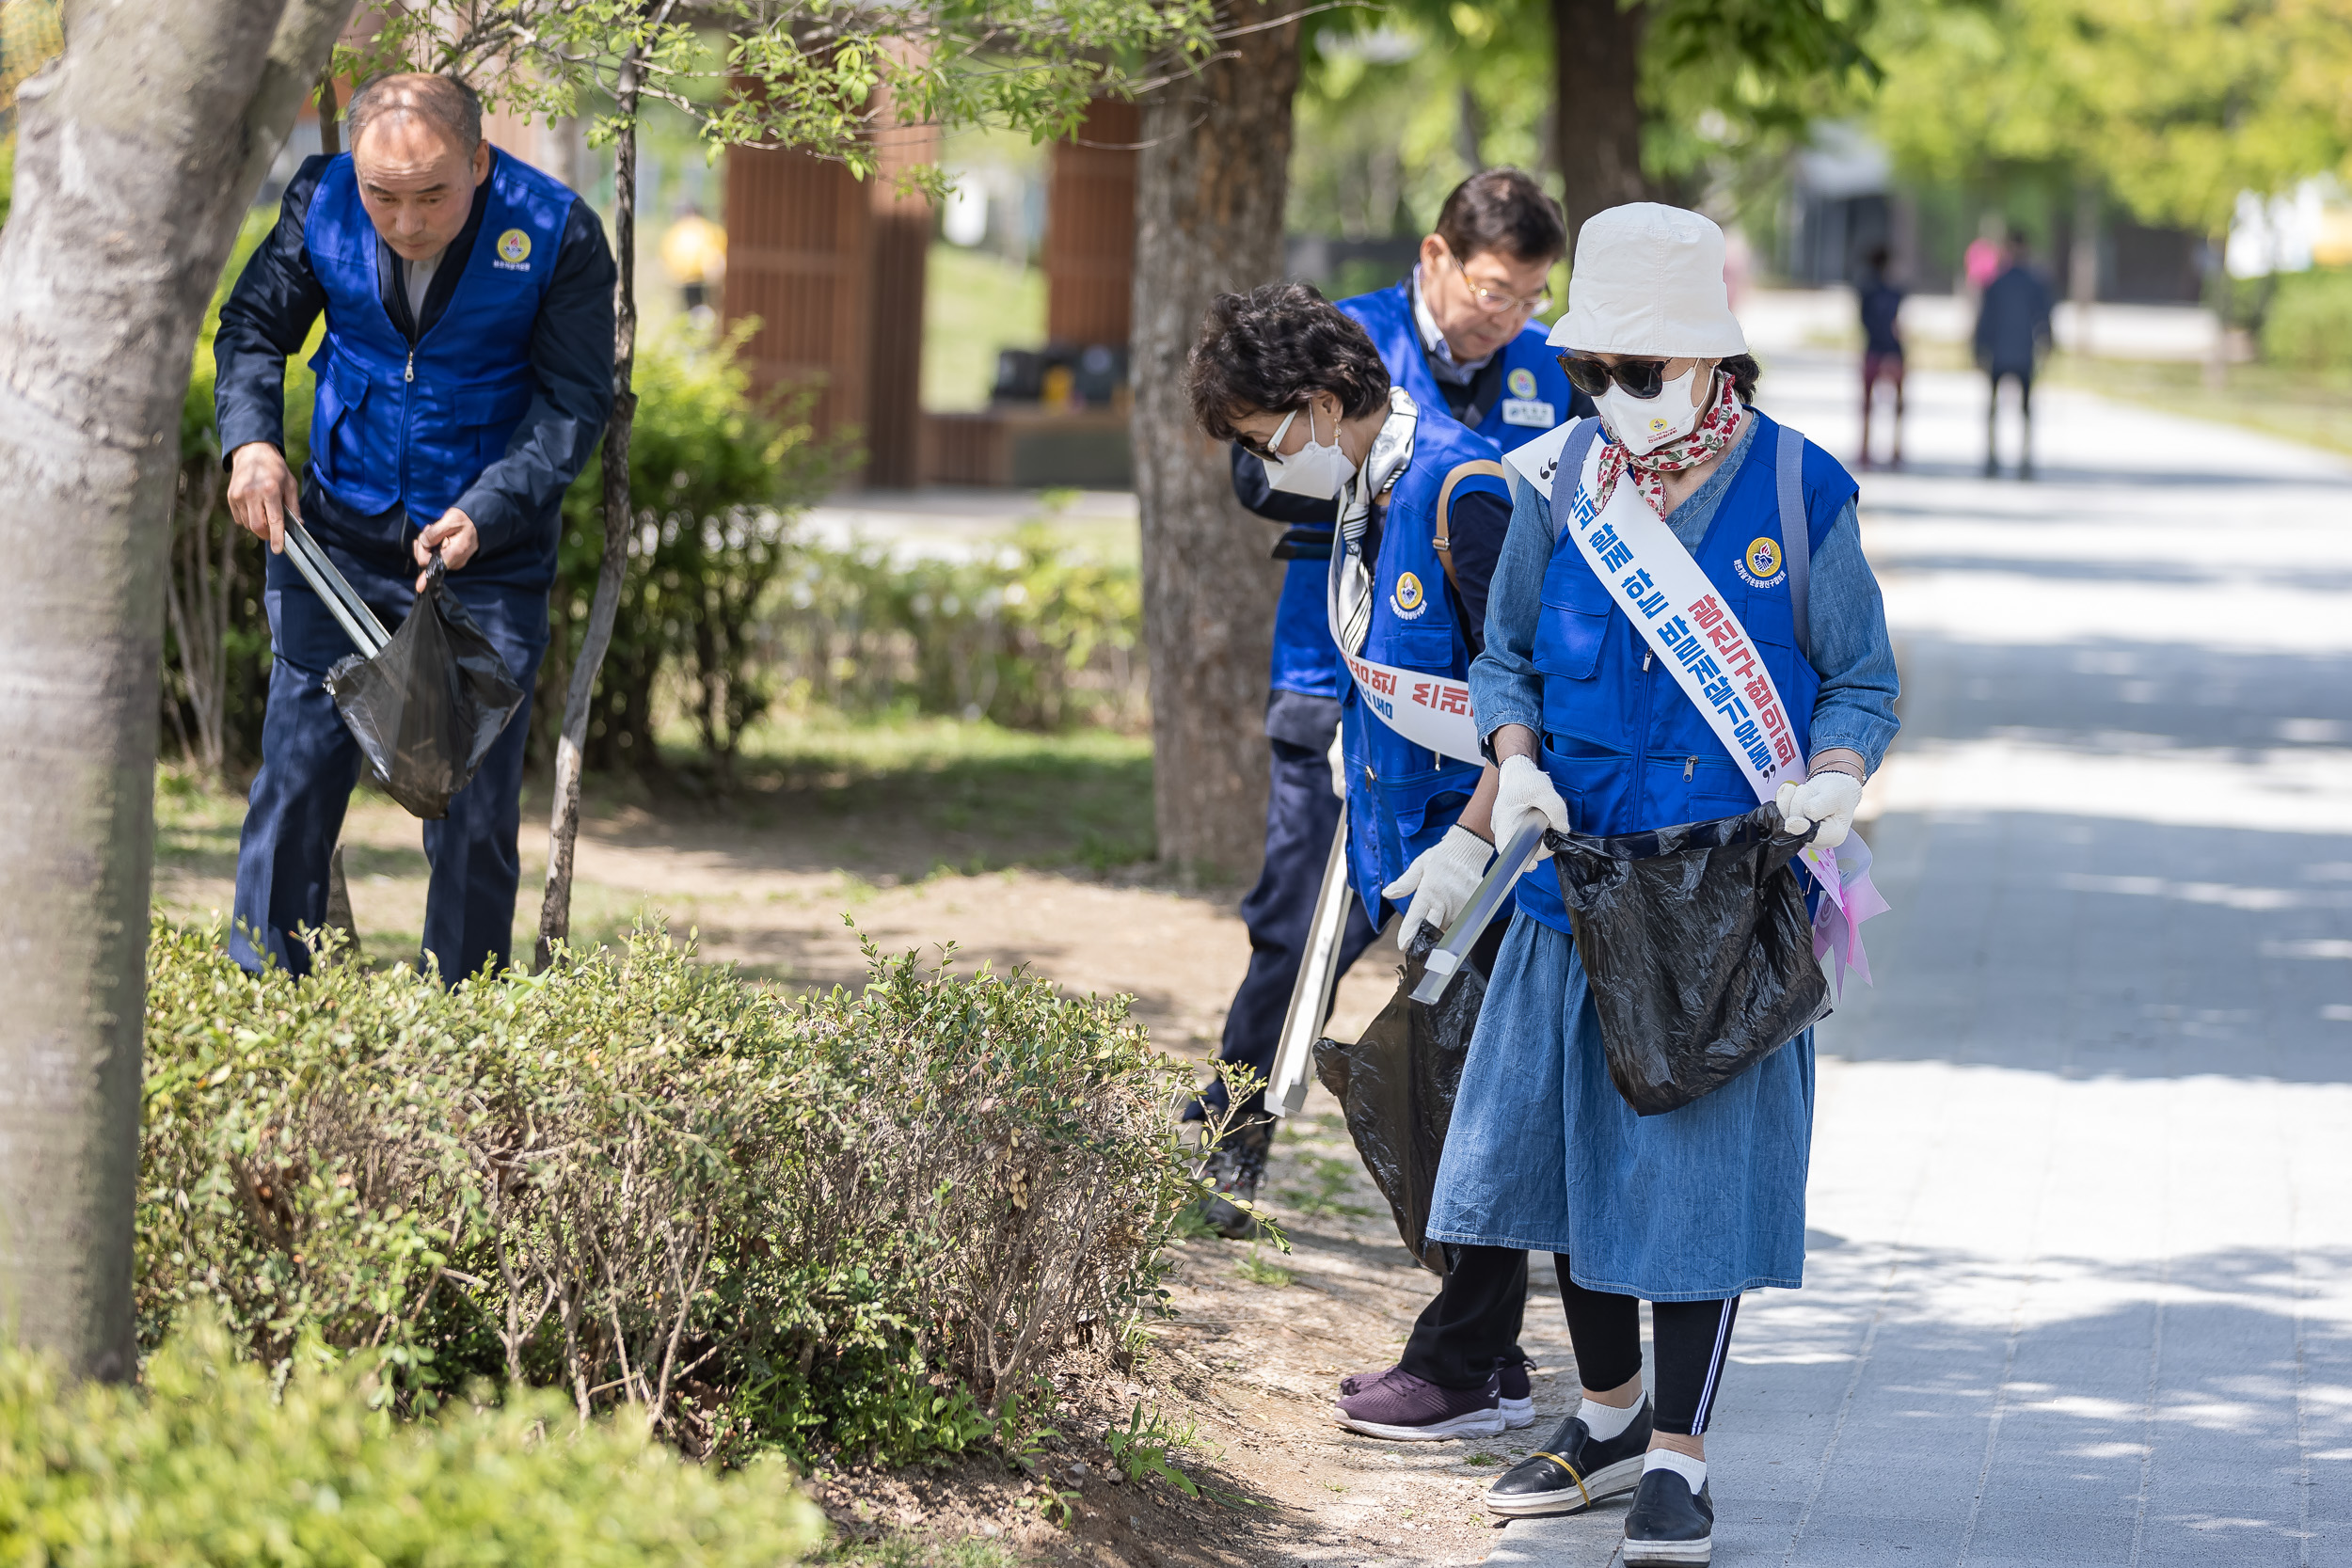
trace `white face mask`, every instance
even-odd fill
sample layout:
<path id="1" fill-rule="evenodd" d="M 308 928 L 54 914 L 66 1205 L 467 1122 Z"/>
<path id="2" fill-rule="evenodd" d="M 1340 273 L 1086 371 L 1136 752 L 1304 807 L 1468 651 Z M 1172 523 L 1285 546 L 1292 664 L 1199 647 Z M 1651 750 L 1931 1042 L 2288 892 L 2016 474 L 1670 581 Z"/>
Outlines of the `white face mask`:
<path id="1" fill-rule="evenodd" d="M 1335 439 L 1327 445 L 1314 442 L 1314 418 L 1311 403 L 1308 410 L 1310 417 L 1310 440 L 1301 450 L 1285 458 L 1262 459 L 1271 490 L 1324 500 L 1337 497 L 1355 475 L 1358 466 L 1346 457 Z M 1297 413 L 1291 411 L 1266 443 L 1268 450 L 1277 450 Z"/>
<path id="2" fill-rule="evenodd" d="M 1633 456 L 1645 455 L 1691 432 L 1704 409 L 1691 401 L 1692 386 L 1698 368 L 1694 366 L 1679 377 L 1665 381 L 1656 398 L 1637 399 L 1613 381 L 1595 404 L 1613 436 Z"/>

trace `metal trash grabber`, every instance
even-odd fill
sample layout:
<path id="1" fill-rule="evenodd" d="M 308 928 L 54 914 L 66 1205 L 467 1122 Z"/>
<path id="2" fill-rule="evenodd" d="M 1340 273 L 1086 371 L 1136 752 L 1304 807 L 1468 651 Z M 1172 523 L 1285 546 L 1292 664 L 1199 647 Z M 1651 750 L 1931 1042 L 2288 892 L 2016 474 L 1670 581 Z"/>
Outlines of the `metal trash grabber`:
<path id="1" fill-rule="evenodd" d="M 391 639 L 375 616 L 298 520 L 290 515 L 284 521 L 284 553 L 312 588 L 365 657 L 374 658 Z"/>
<path id="2" fill-rule="evenodd" d="M 1479 941 L 1521 871 L 1541 846 L 1548 826 L 1540 818 L 1522 829 L 1505 845 L 1438 945 L 1426 957 L 1424 975 L 1410 996 L 1413 1001 L 1430 1006 L 1440 1001 L 1465 958 Z"/>
<path id="3" fill-rule="evenodd" d="M 1343 810 L 1327 859 L 1322 886 L 1311 923 L 1302 962 L 1286 1015 L 1264 1093 L 1265 1110 L 1274 1117 L 1286 1118 L 1301 1108 L 1313 1067 L 1313 1050 L 1330 1008 L 1338 974 L 1340 951 L 1354 897 L 1346 871 L 1347 819 Z"/>

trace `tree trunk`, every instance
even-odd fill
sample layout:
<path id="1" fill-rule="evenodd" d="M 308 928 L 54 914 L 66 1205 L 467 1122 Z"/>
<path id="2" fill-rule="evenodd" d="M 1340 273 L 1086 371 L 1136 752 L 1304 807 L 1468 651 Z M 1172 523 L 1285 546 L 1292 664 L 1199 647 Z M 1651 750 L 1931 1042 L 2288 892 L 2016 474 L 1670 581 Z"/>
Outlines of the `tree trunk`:
<path id="1" fill-rule="evenodd" d="M 1556 159 L 1565 182 L 1565 213 L 1571 250 L 1583 221 L 1597 212 L 1625 203 L 1656 198 L 1641 162 L 1643 117 L 1638 98 L 1641 54 L 1649 13 L 1641 0 L 1621 7 L 1620 0 L 1551 0 L 1554 34 Z"/>
<path id="2" fill-rule="evenodd" d="M 2088 359 L 2093 353 L 2091 326 L 2098 277 L 2098 251 L 2101 205 L 2099 187 L 2089 176 L 2077 177 L 2070 238 L 2069 293 L 2074 308 L 2074 353 Z"/>
<path id="3" fill-rule="evenodd" d="M 167 534 L 180 417 L 196 334 L 246 206 L 320 71 L 352 0 L 177 0 L 134 6 L 85 0 L 67 5 L 64 55 L 19 89 L 14 204 L 0 244 L 0 537 L 9 566 L 0 577 L 0 945 L 12 996 L 0 1021 L 0 1322 L 18 1343 L 55 1353 L 74 1376 L 122 1379 L 134 1373 L 133 1257 L 144 989 Z"/>
<path id="4" fill-rule="evenodd" d="M 613 375 L 614 400 L 600 451 L 605 510 L 603 553 L 582 646 L 570 676 L 563 727 L 558 740 L 547 871 L 533 968 L 546 969 L 555 944 L 568 940 L 569 908 L 580 813 L 582 758 L 592 697 L 613 629 L 625 580 L 632 511 L 628 454 L 636 402 L 632 388 L 636 314 L 634 303 L 634 211 L 637 142 L 635 121 L 642 81 L 642 55 L 634 50 L 624 61 L 616 85 L 616 110 L 622 125 L 615 141 L 614 247 L 617 267 Z M 667 19 L 675 0 L 662 0 L 653 19 L 656 26 Z"/>
<path id="5" fill-rule="evenodd" d="M 331 158 L 341 153 L 338 97 L 336 86 L 331 70 L 322 74 L 319 87 L 317 114 L 322 153 Z"/>
<path id="6" fill-rule="evenodd" d="M 1287 162 L 1292 143 L 1292 103 L 1299 72 L 1296 19 L 1233 38 L 1226 47 L 1237 55 L 1156 94 L 1145 103 L 1137 189 L 1131 355 L 1135 398 L 1131 428 L 1142 529 L 1142 582 L 1153 720 L 1158 856 L 1186 873 L 1248 875 L 1262 857 L 1268 760 L 1263 727 L 1274 609 L 1282 566 L 1268 558 L 1271 531 L 1233 500 L 1226 448 L 1200 436 L 1192 421 L 1184 385 L 1187 353 L 1212 297 L 1281 278 Z M 1219 20 L 1245 26 L 1283 14 L 1279 6 L 1232 0 Z"/>

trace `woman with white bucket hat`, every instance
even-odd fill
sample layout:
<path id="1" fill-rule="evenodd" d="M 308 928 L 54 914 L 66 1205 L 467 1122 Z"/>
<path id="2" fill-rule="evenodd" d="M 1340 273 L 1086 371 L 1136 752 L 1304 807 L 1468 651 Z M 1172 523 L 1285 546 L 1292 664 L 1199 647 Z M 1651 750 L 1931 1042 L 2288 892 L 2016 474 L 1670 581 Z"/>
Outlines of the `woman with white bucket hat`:
<path id="1" fill-rule="evenodd" d="M 1613 836 L 1743 814 L 1774 798 L 1791 828 L 1830 847 L 1846 839 L 1864 784 L 1896 731 L 1897 675 L 1876 582 L 1860 548 L 1853 481 L 1833 457 L 1750 405 L 1758 371 L 1725 297 L 1723 232 L 1700 214 L 1640 203 L 1597 214 L 1580 234 L 1567 309 L 1549 338 L 1600 413 L 1512 452 L 1514 515 L 1490 587 L 1485 649 L 1469 674 L 1476 726 L 1499 769 L 1461 821 L 1504 843 L 1527 824 Z M 1639 1117 L 1614 1088 L 1553 864 L 1540 855 L 1518 887 L 1518 908 L 1496 963 L 1448 1132 L 1427 1234 L 1461 1247 L 1551 1250 L 1583 1387 L 1583 1402 L 1542 1449 L 1496 1481 L 1487 1503 L 1504 1515 L 1574 1513 L 1613 1494 L 1636 1493 L 1625 1524 L 1628 1564 L 1708 1562 L 1713 1517 L 1703 1448 L 1742 1291 L 1801 1285 L 1815 1057 L 1809 1028 L 1702 1098 L 1662 1114 Z M 1651 1301 L 1657 1365 L 1645 1392 L 1638 1324 L 1640 1301 Z"/>

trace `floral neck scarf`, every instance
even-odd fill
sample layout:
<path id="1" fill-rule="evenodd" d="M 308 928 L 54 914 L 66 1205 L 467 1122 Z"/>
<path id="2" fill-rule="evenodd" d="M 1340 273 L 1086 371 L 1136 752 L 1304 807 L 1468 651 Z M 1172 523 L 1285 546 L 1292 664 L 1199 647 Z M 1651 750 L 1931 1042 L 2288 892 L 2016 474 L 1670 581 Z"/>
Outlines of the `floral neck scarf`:
<path id="1" fill-rule="evenodd" d="M 1606 441 L 1601 451 L 1595 504 L 1605 508 L 1613 496 L 1619 479 L 1629 474 L 1641 497 L 1661 518 L 1666 515 L 1663 477 L 1665 473 L 1688 469 L 1728 450 L 1739 431 L 1740 407 L 1730 378 L 1718 371 L 1715 375 L 1716 396 L 1690 433 L 1637 458 L 1613 438 Z"/>

